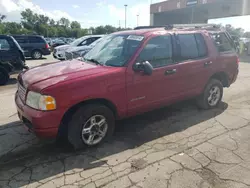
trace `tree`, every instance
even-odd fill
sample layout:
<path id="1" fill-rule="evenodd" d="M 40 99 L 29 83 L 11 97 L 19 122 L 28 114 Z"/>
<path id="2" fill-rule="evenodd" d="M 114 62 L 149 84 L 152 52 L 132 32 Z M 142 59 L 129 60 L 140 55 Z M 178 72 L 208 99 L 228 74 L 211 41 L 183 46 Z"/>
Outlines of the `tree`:
<path id="1" fill-rule="evenodd" d="M 107 33 L 106 28 L 102 26 L 99 26 L 95 28 L 94 33 L 95 34 L 106 34 Z"/>
<path id="2" fill-rule="evenodd" d="M 5 22 L 4 24 L 3 22 L 4 28 L 4 33 L 7 34 L 21 34 L 22 27 L 21 24 L 14 22 Z"/>
<path id="3" fill-rule="evenodd" d="M 0 22 L 1 24 L 3 20 L 6 19 L 6 15 L 0 14 Z"/>
<path id="4" fill-rule="evenodd" d="M 230 33 L 231 35 L 239 37 L 242 37 L 244 33 L 244 30 L 241 28 L 237 28 L 231 27 L 233 26 L 229 24 L 225 26 L 226 31 Z"/>
<path id="5" fill-rule="evenodd" d="M 248 38 L 250 38 L 250 32 L 245 32 L 243 36 L 243 37 Z"/>
<path id="6" fill-rule="evenodd" d="M 65 18 L 61 18 L 59 21 L 60 24 L 65 27 L 69 27 L 70 23 L 70 21 L 69 20 Z"/>
<path id="7" fill-rule="evenodd" d="M 70 26 L 72 29 L 77 28 L 81 28 L 81 26 L 79 22 L 75 21 L 74 21 L 72 22 L 71 22 Z"/>
<path id="8" fill-rule="evenodd" d="M 21 22 L 24 28 L 28 29 L 29 30 L 33 30 L 35 26 L 35 24 L 39 22 L 39 20 L 38 15 L 33 13 L 31 9 L 26 9 L 26 10 L 21 12 L 21 16 L 22 16 L 21 20 L 22 20 Z"/>

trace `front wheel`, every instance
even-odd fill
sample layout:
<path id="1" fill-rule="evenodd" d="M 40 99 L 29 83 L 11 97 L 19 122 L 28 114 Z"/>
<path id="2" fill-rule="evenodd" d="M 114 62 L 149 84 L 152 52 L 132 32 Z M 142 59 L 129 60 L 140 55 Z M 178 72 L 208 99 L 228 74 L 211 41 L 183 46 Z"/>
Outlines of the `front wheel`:
<path id="1" fill-rule="evenodd" d="M 80 149 L 84 147 L 96 146 L 111 137 L 114 131 L 115 124 L 115 120 L 113 112 L 110 109 L 103 105 L 91 104 L 93 105 L 89 105 L 83 106 L 76 111 L 68 125 L 68 139 L 75 149 Z"/>
<path id="2" fill-rule="evenodd" d="M 9 78 L 9 76 L 8 72 L 5 68 L 1 67 L 0 68 L 0 85 L 4 85 L 8 82 Z"/>
<path id="3" fill-rule="evenodd" d="M 223 94 L 223 87 L 222 83 L 219 80 L 213 79 L 212 78 L 206 86 L 204 91 L 202 95 L 198 97 L 197 102 L 198 106 L 203 109 L 209 109 L 217 107 L 221 101 Z"/>

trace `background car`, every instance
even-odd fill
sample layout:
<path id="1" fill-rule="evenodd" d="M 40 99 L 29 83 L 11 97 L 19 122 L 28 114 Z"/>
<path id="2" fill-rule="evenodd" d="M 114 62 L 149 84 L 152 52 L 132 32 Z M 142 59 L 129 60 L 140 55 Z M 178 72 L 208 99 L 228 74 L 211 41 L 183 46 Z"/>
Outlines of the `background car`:
<path id="1" fill-rule="evenodd" d="M 52 42 L 51 46 L 53 49 L 58 46 L 65 45 L 66 44 L 63 40 L 59 39 L 54 39 L 56 40 L 52 40 Z"/>
<path id="2" fill-rule="evenodd" d="M 75 47 L 88 46 L 94 42 L 95 41 L 104 36 L 105 35 L 87 35 L 89 36 L 85 36 L 77 39 L 71 43 L 66 45 L 64 45 L 57 47 L 54 49 L 54 53 L 53 54 L 54 58 L 61 60 L 65 60 L 66 59 L 65 54 L 66 51 L 70 48 Z"/>
<path id="3" fill-rule="evenodd" d="M 25 58 L 22 50 L 20 46 L 13 37 L 6 35 L 0 35 L 0 85 L 4 85 L 8 82 L 9 78 L 9 73 L 15 70 L 21 70 L 24 68 L 28 68 L 25 64 Z"/>
<path id="4" fill-rule="evenodd" d="M 37 35 L 14 35 L 15 40 L 17 41 L 23 50 L 24 52 L 25 57 L 31 57 L 34 59 L 38 59 L 42 58 L 43 55 L 50 55 L 51 53 L 49 44 L 48 44 L 44 38 L 44 37 Z"/>
<path id="5" fill-rule="evenodd" d="M 71 59 L 75 58 L 82 57 L 87 53 L 98 43 L 104 38 L 102 37 L 98 39 L 88 46 L 82 46 L 72 47 L 68 49 L 65 53 L 65 58 L 67 59 Z"/>

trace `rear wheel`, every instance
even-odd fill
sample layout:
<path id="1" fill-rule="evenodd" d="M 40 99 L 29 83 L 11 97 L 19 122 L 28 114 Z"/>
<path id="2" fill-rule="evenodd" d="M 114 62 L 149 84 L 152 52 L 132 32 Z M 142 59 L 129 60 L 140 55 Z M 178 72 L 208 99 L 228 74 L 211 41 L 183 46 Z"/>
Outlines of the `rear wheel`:
<path id="1" fill-rule="evenodd" d="M 68 125 L 68 139 L 75 149 L 80 149 L 84 147 L 88 147 L 95 146 L 99 144 L 104 142 L 106 140 L 111 137 L 114 131 L 115 123 L 115 119 L 112 111 L 107 107 L 103 105 L 91 104 L 93 105 L 87 105 L 80 108 L 76 111 Z"/>
<path id="2" fill-rule="evenodd" d="M 32 53 L 32 58 L 35 59 L 41 59 L 42 58 L 42 54 L 41 51 L 37 50 L 34 50 Z"/>
<path id="3" fill-rule="evenodd" d="M 9 79 L 9 75 L 7 70 L 2 67 L 0 67 L 0 85 L 5 85 L 7 83 Z"/>
<path id="4" fill-rule="evenodd" d="M 221 101 L 223 94 L 223 87 L 222 83 L 218 80 L 214 79 L 211 79 L 207 85 L 202 95 L 197 99 L 197 103 L 200 108 L 205 109 L 209 109 L 217 107 Z"/>

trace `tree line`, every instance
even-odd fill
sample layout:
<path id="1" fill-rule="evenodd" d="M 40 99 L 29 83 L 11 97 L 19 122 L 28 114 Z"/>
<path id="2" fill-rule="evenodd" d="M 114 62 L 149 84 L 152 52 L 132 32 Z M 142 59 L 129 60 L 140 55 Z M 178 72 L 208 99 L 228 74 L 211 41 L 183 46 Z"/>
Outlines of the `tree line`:
<path id="1" fill-rule="evenodd" d="M 81 28 L 81 24 L 76 21 L 71 21 L 66 18 L 62 18 L 57 21 L 47 16 L 35 13 L 31 9 L 27 9 L 21 12 L 21 23 L 13 22 L 4 22 L 6 15 L 0 14 L 0 34 L 9 34 L 13 35 L 18 34 L 35 34 L 42 35 L 46 37 L 71 37 L 78 38 L 85 35 L 89 34 L 90 29 L 93 34 L 107 34 L 122 30 L 122 28 L 117 28 L 110 25 L 94 27 L 87 29 Z"/>
<path id="2" fill-rule="evenodd" d="M 13 22 L 2 22 L 6 19 L 6 15 L 0 14 L 0 34 L 12 34 L 10 35 L 19 34 L 35 34 L 42 35 L 46 37 L 72 37 L 77 38 L 86 35 L 90 32 L 87 31 L 92 31 L 92 34 L 109 34 L 118 31 L 124 30 L 124 28 L 117 28 L 110 25 L 94 27 L 91 27 L 88 29 L 81 28 L 81 24 L 76 21 L 71 21 L 66 18 L 62 18 L 57 21 L 47 16 L 35 13 L 31 9 L 27 9 L 21 12 L 21 23 Z M 230 25 L 226 25 L 224 28 L 232 35 L 239 37 L 243 37 L 250 38 L 250 32 L 246 32 L 241 28 L 235 28 Z M 131 28 L 127 28 L 127 30 L 129 29 Z"/>

